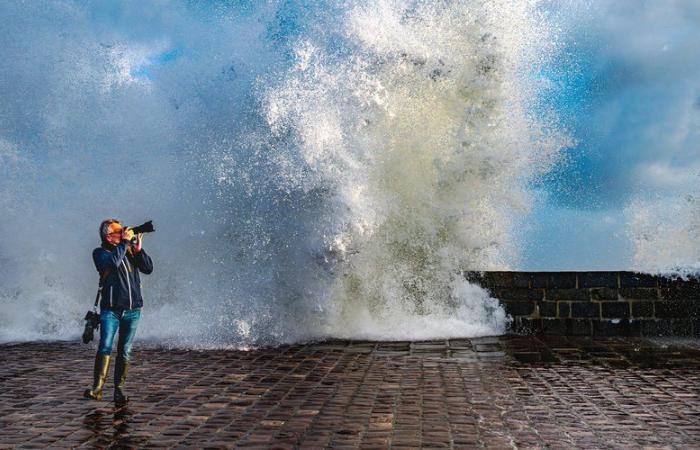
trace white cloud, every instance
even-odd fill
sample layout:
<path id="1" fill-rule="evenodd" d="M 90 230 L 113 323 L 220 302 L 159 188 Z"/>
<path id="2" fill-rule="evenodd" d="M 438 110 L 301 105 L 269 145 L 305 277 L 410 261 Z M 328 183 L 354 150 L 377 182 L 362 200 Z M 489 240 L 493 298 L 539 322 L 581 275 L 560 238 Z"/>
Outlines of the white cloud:
<path id="1" fill-rule="evenodd" d="M 656 161 L 642 162 L 636 167 L 635 176 L 642 183 L 647 187 L 656 192 L 672 191 L 673 192 L 684 192 L 696 185 L 700 179 L 700 161 L 693 161 L 691 164 L 682 166 L 674 165 L 669 160 L 654 160 Z"/>

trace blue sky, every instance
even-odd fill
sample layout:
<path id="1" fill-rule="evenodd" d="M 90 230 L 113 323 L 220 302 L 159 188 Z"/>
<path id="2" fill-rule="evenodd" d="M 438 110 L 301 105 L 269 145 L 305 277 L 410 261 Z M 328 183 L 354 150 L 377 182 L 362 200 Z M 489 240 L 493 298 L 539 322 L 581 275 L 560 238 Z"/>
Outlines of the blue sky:
<path id="1" fill-rule="evenodd" d="M 553 87 L 543 98 L 543 103 L 556 109 L 565 127 L 571 132 L 577 144 L 565 152 L 566 158 L 534 185 L 547 199 L 539 203 L 524 225 L 525 256 L 522 265 L 531 269 L 561 268 L 626 268 L 635 251 L 628 227 L 629 211 L 625 211 L 634 200 L 667 198 L 670 203 L 683 196 L 694 195 L 700 176 L 700 99 L 700 3 L 692 1 L 642 1 L 626 2 L 597 1 L 593 2 L 567 2 L 549 5 L 562 29 L 560 54 L 543 74 L 553 81 Z M 663 211 L 655 211 L 659 224 L 674 220 Z"/>

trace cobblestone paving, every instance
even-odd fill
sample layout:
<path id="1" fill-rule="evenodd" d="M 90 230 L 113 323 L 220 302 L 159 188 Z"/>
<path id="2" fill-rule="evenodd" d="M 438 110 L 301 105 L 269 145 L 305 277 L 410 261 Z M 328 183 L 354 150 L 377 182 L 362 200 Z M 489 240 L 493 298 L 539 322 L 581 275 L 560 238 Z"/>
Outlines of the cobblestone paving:
<path id="1" fill-rule="evenodd" d="M 0 346 L 0 448 L 81 447 L 312 448 L 363 449 L 408 448 L 700 448 L 700 348 L 689 344 L 632 339 L 597 339 L 557 337 L 500 337 L 423 342 L 331 342 L 246 351 L 196 351 L 149 348 L 138 342 L 128 383 L 132 404 L 118 411 L 111 406 L 111 372 L 103 402 L 83 400 L 81 394 L 91 381 L 94 348 L 75 343 L 32 343 Z"/>

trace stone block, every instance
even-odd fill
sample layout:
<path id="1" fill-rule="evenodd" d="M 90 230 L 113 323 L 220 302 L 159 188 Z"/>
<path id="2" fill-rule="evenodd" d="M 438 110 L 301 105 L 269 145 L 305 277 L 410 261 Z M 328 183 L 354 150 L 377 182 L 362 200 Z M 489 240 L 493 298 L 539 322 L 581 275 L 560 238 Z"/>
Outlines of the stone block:
<path id="1" fill-rule="evenodd" d="M 546 296 L 547 300 L 554 301 L 564 300 L 575 301 L 586 301 L 590 300 L 590 291 L 587 289 L 553 289 L 551 288 L 546 290 Z"/>
<path id="2" fill-rule="evenodd" d="M 514 287 L 525 288 L 530 288 L 531 274 L 528 272 L 513 272 L 513 278 L 512 282 Z"/>
<path id="3" fill-rule="evenodd" d="M 630 301 L 632 317 L 637 318 L 646 318 L 654 316 L 654 302 L 650 301 L 635 301 L 631 302 Z"/>
<path id="4" fill-rule="evenodd" d="M 626 319 L 630 317 L 630 306 L 629 302 L 601 302 L 601 317 L 605 318 L 609 318 L 613 319 L 622 318 Z"/>
<path id="5" fill-rule="evenodd" d="M 592 320 L 593 336 L 642 336 L 642 324 L 638 321 L 620 320 L 617 319 L 613 320 Z"/>
<path id="6" fill-rule="evenodd" d="M 534 311 L 534 302 L 530 301 L 515 301 L 507 300 L 501 302 L 504 308 L 506 313 L 511 315 L 515 317 L 518 316 L 530 316 Z"/>
<path id="7" fill-rule="evenodd" d="M 492 293 L 495 298 L 503 300 L 515 300 L 526 301 L 524 300 L 535 301 L 542 300 L 544 296 L 544 289 L 514 288 L 497 288 L 492 290 Z"/>
<path id="8" fill-rule="evenodd" d="M 645 320 L 639 320 L 642 324 L 642 334 L 645 336 L 688 336 L 697 335 L 698 331 L 697 325 L 700 323 L 697 319 L 667 319 Z"/>
<path id="9" fill-rule="evenodd" d="M 600 304 L 591 302 L 573 302 L 571 305 L 571 314 L 572 318 L 600 318 Z"/>
<path id="10" fill-rule="evenodd" d="M 564 319 L 566 326 L 567 334 L 577 336 L 588 336 L 592 334 L 592 328 L 590 319 Z"/>
<path id="11" fill-rule="evenodd" d="M 677 276 L 673 276 L 669 277 L 658 277 L 658 283 L 659 287 L 684 286 L 697 285 L 700 281 L 697 277 L 682 278 Z"/>
<path id="12" fill-rule="evenodd" d="M 514 359 L 521 363 L 529 364 L 538 363 L 542 361 L 542 353 L 535 351 L 529 352 L 514 352 L 512 355 Z M 472 447 L 477 447 L 477 442 L 476 440 L 472 443 Z"/>
<path id="13" fill-rule="evenodd" d="M 579 283 L 579 288 L 592 288 L 599 287 L 618 288 L 618 272 L 583 272 L 578 275 Z"/>
<path id="14" fill-rule="evenodd" d="M 537 334 L 541 332 L 542 328 L 542 323 L 541 319 L 536 319 L 521 317 L 515 319 L 512 325 L 513 330 L 517 333 L 522 334 Z"/>
<path id="15" fill-rule="evenodd" d="M 557 317 L 557 302 L 542 301 L 537 303 L 540 317 Z"/>
<path id="16" fill-rule="evenodd" d="M 700 300 L 700 284 L 695 283 L 679 282 L 679 283 L 666 287 L 660 288 L 660 295 L 663 299 L 675 301 L 678 300 Z"/>
<path id="17" fill-rule="evenodd" d="M 624 299 L 652 300 L 659 298 L 659 290 L 656 288 L 621 288 L 619 291 L 620 296 Z"/>
<path id="18" fill-rule="evenodd" d="M 556 272 L 554 273 L 549 273 L 548 280 L 548 288 L 561 289 L 569 289 L 576 288 L 576 272 Z"/>
<path id="19" fill-rule="evenodd" d="M 618 295 L 618 290 L 611 288 L 593 288 L 590 290 L 591 294 L 591 298 L 594 300 L 618 300 L 619 296 Z"/>
<path id="20" fill-rule="evenodd" d="M 570 304 L 567 302 L 557 302 L 558 308 L 558 317 L 562 318 L 566 318 L 570 317 Z"/>
<path id="21" fill-rule="evenodd" d="M 488 287 L 501 288 L 508 288 L 513 287 L 513 281 L 514 277 L 513 272 L 499 271 L 493 271 L 491 272 L 485 272 L 485 279 Z"/>
<path id="22" fill-rule="evenodd" d="M 547 288 L 548 286 L 549 273 L 545 272 L 532 272 L 531 275 L 531 288 Z"/>
<path id="23" fill-rule="evenodd" d="M 542 333 L 546 334 L 565 335 L 567 329 L 565 320 L 553 318 L 546 318 L 542 320 Z"/>
<path id="24" fill-rule="evenodd" d="M 686 318 L 681 319 L 675 319 L 671 320 L 671 332 L 673 336 L 691 336 L 693 333 L 693 324 L 692 319 Z"/>
<path id="25" fill-rule="evenodd" d="M 671 329 L 671 324 L 670 320 L 664 320 L 653 319 L 649 320 L 642 320 L 638 321 L 641 325 L 642 329 L 641 330 L 643 336 L 647 336 L 651 337 L 658 336 L 670 336 L 672 332 Z"/>
<path id="26" fill-rule="evenodd" d="M 620 272 L 620 288 L 630 288 L 645 287 L 649 288 L 658 286 L 658 278 L 652 275 L 632 272 Z"/>
<path id="27" fill-rule="evenodd" d="M 655 314 L 657 318 L 685 318 L 698 316 L 698 310 L 700 306 L 700 302 L 693 300 L 677 300 L 675 301 L 663 301 L 655 302 Z"/>

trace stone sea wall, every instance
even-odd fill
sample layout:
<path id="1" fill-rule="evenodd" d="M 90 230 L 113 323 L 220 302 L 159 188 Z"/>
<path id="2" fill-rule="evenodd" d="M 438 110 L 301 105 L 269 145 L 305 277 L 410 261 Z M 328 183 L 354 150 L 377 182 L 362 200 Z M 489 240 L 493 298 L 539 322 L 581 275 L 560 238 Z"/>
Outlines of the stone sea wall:
<path id="1" fill-rule="evenodd" d="M 696 279 L 685 279 L 628 272 L 465 272 L 466 278 L 489 290 L 492 296 L 500 300 L 507 313 L 512 316 L 511 331 L 517 333 L 531 333 L 606 336 L 700 336 L 700 281 Z"/>

